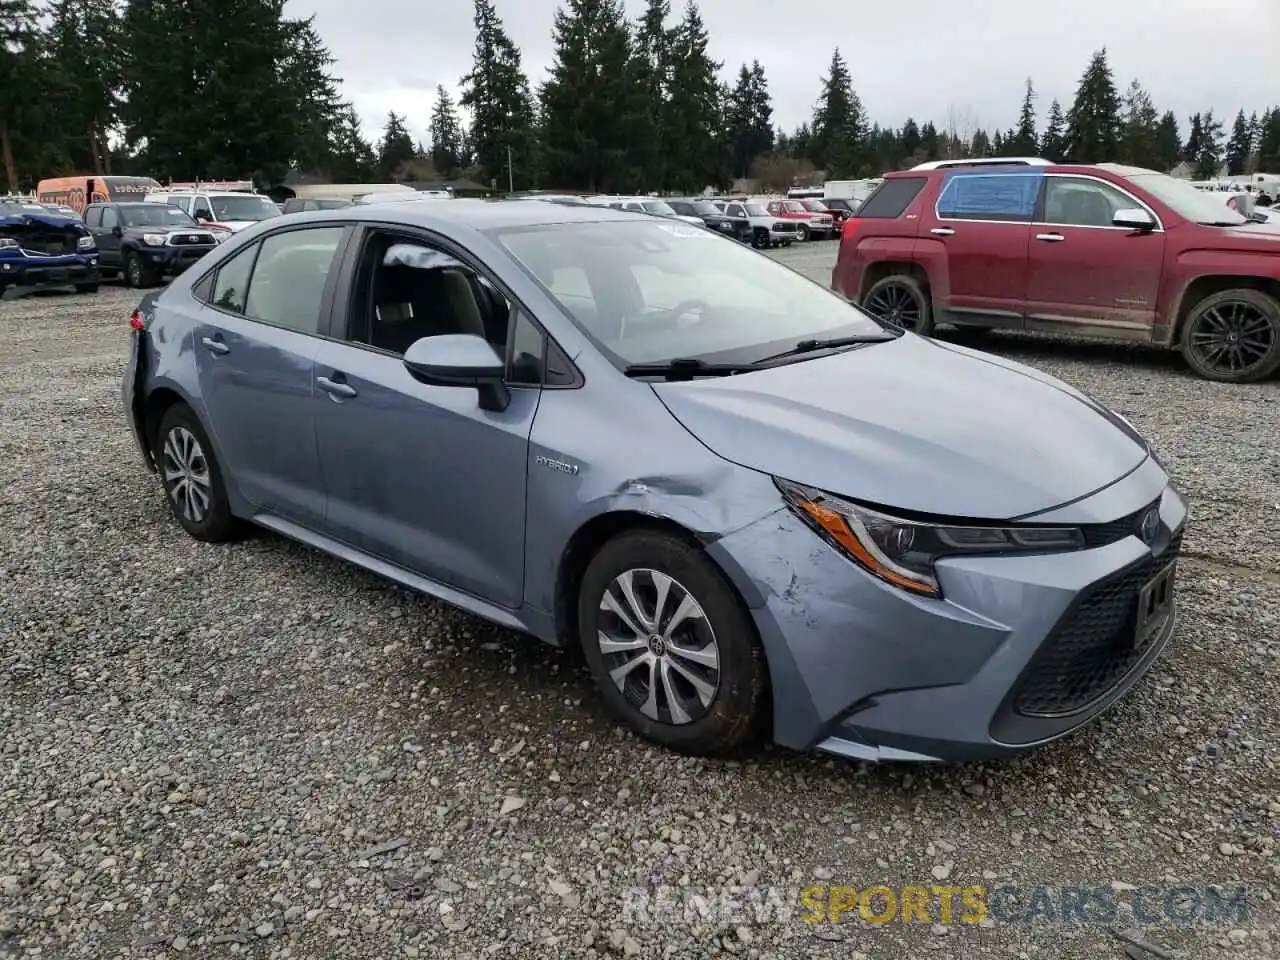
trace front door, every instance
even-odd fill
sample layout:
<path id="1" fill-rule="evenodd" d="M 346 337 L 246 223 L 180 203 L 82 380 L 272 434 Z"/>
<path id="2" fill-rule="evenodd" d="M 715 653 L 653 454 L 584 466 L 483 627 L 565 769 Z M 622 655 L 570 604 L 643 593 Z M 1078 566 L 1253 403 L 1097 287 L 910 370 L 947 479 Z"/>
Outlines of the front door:
<path id="1" fill-rule="evenodd" d="M 1032 232 L 1027 298 L 1029 320 L 1054 324 L 1087 324 L 1115 334 L 1149 330 L 1155 321 L 1163 258 L 1165 234 L 1161 230 L 1141 231 L 1112 225 L 1112 218 L 1119 210 L 1144 208 L 1138 201 L 1109 184 L 1093 178 L 1048 175 Z"/>
<path id="2" fill-rule="evenodd" d="M 94 237 L 99 253 L 100 266 L 111 269 L 120 269 L 122 265 L 122 238 L 118 232 L 122 227 L 117 208 L 109 205 L 90 210 L 86 216 L 86 225 Z"/>
<path id="3" fill-rule="evenodd" d="M 257 508 L 317 530 L 323 523 L 324 495 L 315 443 L 313 361 L 321 342 L 318 335 L 332 264 L 345 232 L 341 225 L 290 230 L 272 235 L 232 257 L 219 268 L 209 303 L 201 308 L 194 343 L 200 387 L 212 432 L 226 466 L 243 496 Z"/>
<path id="4" fill-rule="evenodd" d="M 509 609 L 519 607 L 523 597 L 525 506 L 530 434 L 541 392 L 527 375 L 513 371 L 510 404 L 501 412 L 481 409 L 476 388 L 427 386 L 413 378 L 402 364 L 403 351 L 420 337 L 465 332 L 485 339 L 504 355 L 513 311 L 505 298 L 468 266 L 425 241 L 372 231 L 366 241 L 358 265 L 345 342 L 325 341 L 316 355 L 314 405 L 317 442 L 327 497 L 326 525 L 330 535 L 402 567 Z M 389 249 L 407 241 L 429 253 L 388 263 Z"/>

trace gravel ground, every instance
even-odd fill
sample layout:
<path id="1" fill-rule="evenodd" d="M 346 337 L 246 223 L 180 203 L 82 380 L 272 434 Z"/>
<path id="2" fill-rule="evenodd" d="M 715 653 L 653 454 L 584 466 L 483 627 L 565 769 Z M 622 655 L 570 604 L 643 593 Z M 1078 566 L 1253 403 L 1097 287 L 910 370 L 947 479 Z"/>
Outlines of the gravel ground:
<path id="1" fill-rule="evenodd" d="M 1178 958 L 1275 958 L 1280 948 L 1274 897 L 1280 884 L 1280 682 L 1280 383 L 1228 388 L 1192 379 L 1175 356 L 1151 350 L 994 334 L 986 347 L 1050 371 L 1117 407 L 1151 437 L 1194 506 L 1181 577 L 1181 622 L 1174 644 L 1134 695 L 1082 735 L 1014 763 L 948 768 L 873 767 L 767 749 L 739 763 L 693 761 L 653 749 L 610 725 L 575 658 L 482 623 L 268 534 L 225 548 L 195 544 L 168 517 L 156 480 L 142 469 L 119 410 L 117 393 L 134 295 L 108 286 L 95 296 L 43 296 L 0 302 L 0 688 L 0 956 L 83 957 L 819 957 L 888 960 L 929 957 L 1124 958 L 1121 929 Z M 1061 911 L 1064 885 L 1114 889 L 1123 906 L 1113 922 L 995 921 L 980 925 L 916 923 L 805 925 L 795 898 L 802 885 L 1010 885 L 1051 887 L 1042 906 Z M 1128 912 L 1129 885 L 1250 887 L 1250 918 L 1184 924 Z M 835 245 L 813 244 L 777 255 L 819 279 L 828 279 Z M 644 911 L 634 889 L 702 892 L 711 902 Z"/>

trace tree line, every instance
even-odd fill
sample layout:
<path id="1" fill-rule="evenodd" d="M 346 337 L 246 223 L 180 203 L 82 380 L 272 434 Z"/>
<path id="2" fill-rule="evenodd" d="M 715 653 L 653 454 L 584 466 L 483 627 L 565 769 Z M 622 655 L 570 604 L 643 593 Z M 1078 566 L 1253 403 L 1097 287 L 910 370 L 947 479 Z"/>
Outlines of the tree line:
<path id="1" fill-rule="evenodd" d="M 499 189 L 541 187 L 609 192 L 695 191 L 749 177 L 780 188 L 823 170 L 829 179 L 868 177 L 923 161 L 974 156 L 1043 156 L 1054 161 L 1122 162 L 1166 171 L 1185 161 L 1198 179 L 1261 169 L 1280 172 L 1280 106 L 1227 118 L 1207 109 L 1180 122 L 1172 111 L 1160 111 L 1138 80 L 1119 89 L 1104 47 L 1092 56 L 1069 107 L 1054 100 L 1041 117 L 1034 82 L 1026 80 L 1016 124 L 1006 129 L 983 128 L 964 109 L 948 109 L 946 117 L 885 126 L 873 121 L 839 49 L 833 52 L 809 121 L 788 132 L 775 125 L 768 81 L 760 62 L 744 63 L 725 81 L 724 64 L 709 55 L 709 32 L 694 1 L 675 14 L 669 0 L 649 0 L 640 19 L 628 20 L 621 0 L 563 0 L 552 21 L 554 55 L 547 79 L 534 89 L 492 0 L 474 0 L 474 60 L 456 99 L 438 87 L 425 143 L 414 141 L 404 117 L 391 112 L 379 134 L 367 135 L 350 103 L 344 100 L 332 57 L 310 18 L 289 18 L 279 0 L 0 0 L 0 155 L 9 189 L 30 188 L 40 177 L 70 172 L 133 173 L 168 179 L 251 177 L 276 183 L 291 169 L 341 182 L 468 177 Z"/>

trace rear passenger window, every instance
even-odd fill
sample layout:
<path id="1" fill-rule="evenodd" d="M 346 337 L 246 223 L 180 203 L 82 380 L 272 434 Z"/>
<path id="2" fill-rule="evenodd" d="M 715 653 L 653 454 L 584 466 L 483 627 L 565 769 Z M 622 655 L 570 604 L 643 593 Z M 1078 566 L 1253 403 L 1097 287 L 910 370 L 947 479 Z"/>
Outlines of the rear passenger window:
<path id="1" fill-rule="evenodd" d="M 290 231 L 263 239 L 244 304 L 244 313 L 249 317 L 294 331 L 310 334 L 318 333 L 323 294 L 335 254 L 345 231 L 345 227 L 326 227 Z"/>
<path id="2" fill-rule="evenodd" d="M 937 202 L 937 213 L 940 218 L 1011 222 L 1029 222 L 1035 210 L 1039 188 L 1044 177 L 1037 173 L 1032 175 L 1022 174 L 963 174 L 950 176 Z"/>
<path id="3" fill-rule="evenodd" d="M 921 177 L 888 178 L 871 194 L 858 210 L 858 218 L 872 218 L 893 219 L 899 217 L 923 189 L 927 179 Z"/>
<path id="4" fill-rule="evenodd" d="M 254 244 L 234 255 L 219 267 L 213 289 L 211 305 L 226 311 L 239 314 L 244 312 L 246 295 L 254 261 L 259 245 Z"/>

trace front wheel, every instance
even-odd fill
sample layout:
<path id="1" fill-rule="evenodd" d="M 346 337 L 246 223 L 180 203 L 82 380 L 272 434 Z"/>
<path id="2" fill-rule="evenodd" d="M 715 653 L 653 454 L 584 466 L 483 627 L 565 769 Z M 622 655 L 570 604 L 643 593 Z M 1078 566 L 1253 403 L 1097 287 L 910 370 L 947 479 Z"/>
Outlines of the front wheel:
<path id="1" fill-rule="evenodd" d="M 759 249 L 767 248 L 771 245 L 768 232 L 763 230 L 757 230 L 752 233 L 752 244 L 754 248 Z"/>
<path id="2" fill-rule="evenodd" d="M 1197 375 L 1213 381 L 1229 383 L 1249 383 L 1266 379 L 1280 368 L 1280 302 L 1268 294 L 1249 288 L 1239 288 L 1220 292 L 1205 298 L 1193 307 L 1184 324 L 1181 337 L 1181 348 L 1187 363 Z"/>
<path id="3" fill-rule="evenodd" d="M 932 334 L 934 326 L 930 299 L 919 282 L 906 274 L 895 274 L 884 278 L 872 285 L 864 297 L 861 304 L 864 310 L 891 326 L 926 336 Z"/>
<path id="4" fill-rule="evenodd" d="M 720 755 L 735 752 L 759 735 L 767 718 L 767 671 L 757 631 L 734 589 L 704 553 L 674 535 L 641 529 L 622 534 L 607 543 L 590 563 L 582 582 L 578 603 L 578 627 L 585 658 L 612 715 L 644 738 L 680 752 L 697 755 Z"/>
<path id="5" fill-rule="evenodd" d="M 207 435 L 193 411 L 184 403 L 176 403 L 167 409 L 161 419 L 155 438 L 155 458 L 173 516 L 187 533 L 195 539 L 207 542 L 222 542 L 234 539 L 242 532 L 242 524 L 232 513 L 221 471 Z"/>
<path id="6" fill-rule="evenodd" d="M 799 224 L 797 228 L 797 234 L 796 239 L 800 242 L 804 242 L 808 240 L 810 235 L 809 228 L 804 224 Z"/>
<path id="7" fill-rule="evenodd" d="M 126 257 L 125 264 L 126 279 L 128 286 L 135 288 L 143 288 L 155 285 L 154 272 L 150 266 L 143 262 L 142 258 L 135 252 L 129 252 Z"/>

